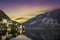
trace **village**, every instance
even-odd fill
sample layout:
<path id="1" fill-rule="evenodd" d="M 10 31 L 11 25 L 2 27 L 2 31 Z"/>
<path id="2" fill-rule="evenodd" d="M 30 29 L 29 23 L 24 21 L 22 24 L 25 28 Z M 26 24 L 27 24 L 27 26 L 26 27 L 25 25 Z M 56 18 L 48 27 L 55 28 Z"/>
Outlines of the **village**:
<path id="1" fill-rule="evenodd" d="M 1 9 L 0 11 L 0 40 L 8 40 L 17 36 L 23 33 L 24 32 L 23 29 L 24 31 L 24 26 L 21 26 L 23 25 L 19 23 L 10 19 Z"/>

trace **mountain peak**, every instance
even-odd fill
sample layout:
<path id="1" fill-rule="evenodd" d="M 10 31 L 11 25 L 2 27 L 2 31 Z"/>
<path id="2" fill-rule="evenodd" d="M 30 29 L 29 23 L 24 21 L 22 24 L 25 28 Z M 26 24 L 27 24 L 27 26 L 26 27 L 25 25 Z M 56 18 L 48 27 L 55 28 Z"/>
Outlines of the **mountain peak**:
<path id="1" fill-rule="evenodd" d="M 4 19 L 2 18 L 6 19 L 10 20 L 10 19 L 1 9 L 0 12 L 0 18 L 1 18 Z"/>
<path id="2" fill-rule="evenodd" d="M 60 33 L 59 29 L 60 31 L 60 24 L 59 26 L 60 22 L 60 9 L 55 9 L 57 10 L 53 10 L 49 12 L 43 13 L 45 14 L 40 14 L 33 18 L 29 20 L 23 24 L 26 28 L 27 26 L 26 32 L 25 30 L 24 35 L 28 36 L 30 38 L 35 40 L 34 38 L 36 38 L 36 40 L 40 40 L 42 39 L 47 40 L 53 40 L 51 39 L 57 40 L 55 39 L 60 40 L 60 36 L 57 35 L 60 35 L 59 33 Z M 53 35 L 53 36 L 50 35 L 54 34 Z M 54 36 L 55 35 L 57 36 Z"/>

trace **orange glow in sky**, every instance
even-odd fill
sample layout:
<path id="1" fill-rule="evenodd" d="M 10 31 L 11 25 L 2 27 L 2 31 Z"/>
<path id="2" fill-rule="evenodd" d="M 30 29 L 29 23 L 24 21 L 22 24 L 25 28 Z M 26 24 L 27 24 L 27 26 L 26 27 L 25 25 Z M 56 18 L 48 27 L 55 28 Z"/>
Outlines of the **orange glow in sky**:
<path id="1" fill-rule="evenodd" d="M 33 17 L 35 15 L 40 14 L 51 9 L 53 7 L 47 6 L 31 6 L 33 7 L 29 6 L 20 6 L 16 8 L 8 8 L 4 10 L 6 14 L 10 16 L 11 17 L 26 17 L 24 16 L 29 17 Z M 7 12 L 7 10 L 8 10 L 8 11 Z"/>

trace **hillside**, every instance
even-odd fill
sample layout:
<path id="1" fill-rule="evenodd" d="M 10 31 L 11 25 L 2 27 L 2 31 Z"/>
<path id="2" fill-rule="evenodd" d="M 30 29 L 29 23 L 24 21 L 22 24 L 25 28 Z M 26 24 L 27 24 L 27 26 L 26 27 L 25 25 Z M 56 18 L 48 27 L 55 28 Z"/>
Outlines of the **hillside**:
<path id="1" fill-rule="evenodd" d="M 22 24 L 26 27 L 26 29 L 24 33 L 24 35 L 25 35 L 34 40 L 60 40 L 59 36 L 60 38 L 59 34 L 60 36 L 60 9 L 57 9 L 50 11 L 43 14 L 40 14 L 33 18 Z"/>
<path id="2" fill-rule="evenodd" d="M 6 19 L 10 20 L 10 19 L 1 9 L 0 11 L 0 19 Z"/>

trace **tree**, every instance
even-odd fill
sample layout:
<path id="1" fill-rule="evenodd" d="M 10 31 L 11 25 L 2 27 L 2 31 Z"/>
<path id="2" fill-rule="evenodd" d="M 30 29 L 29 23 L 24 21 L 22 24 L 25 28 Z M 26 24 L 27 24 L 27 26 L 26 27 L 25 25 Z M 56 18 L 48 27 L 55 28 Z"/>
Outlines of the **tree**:
<path id="1" fill-rule="evenodd" d="M 15 37 L 17 32 L 17 26 L 14 24 L 10 25 L 11 27 L 11 33 L 13 37 Z"/>

